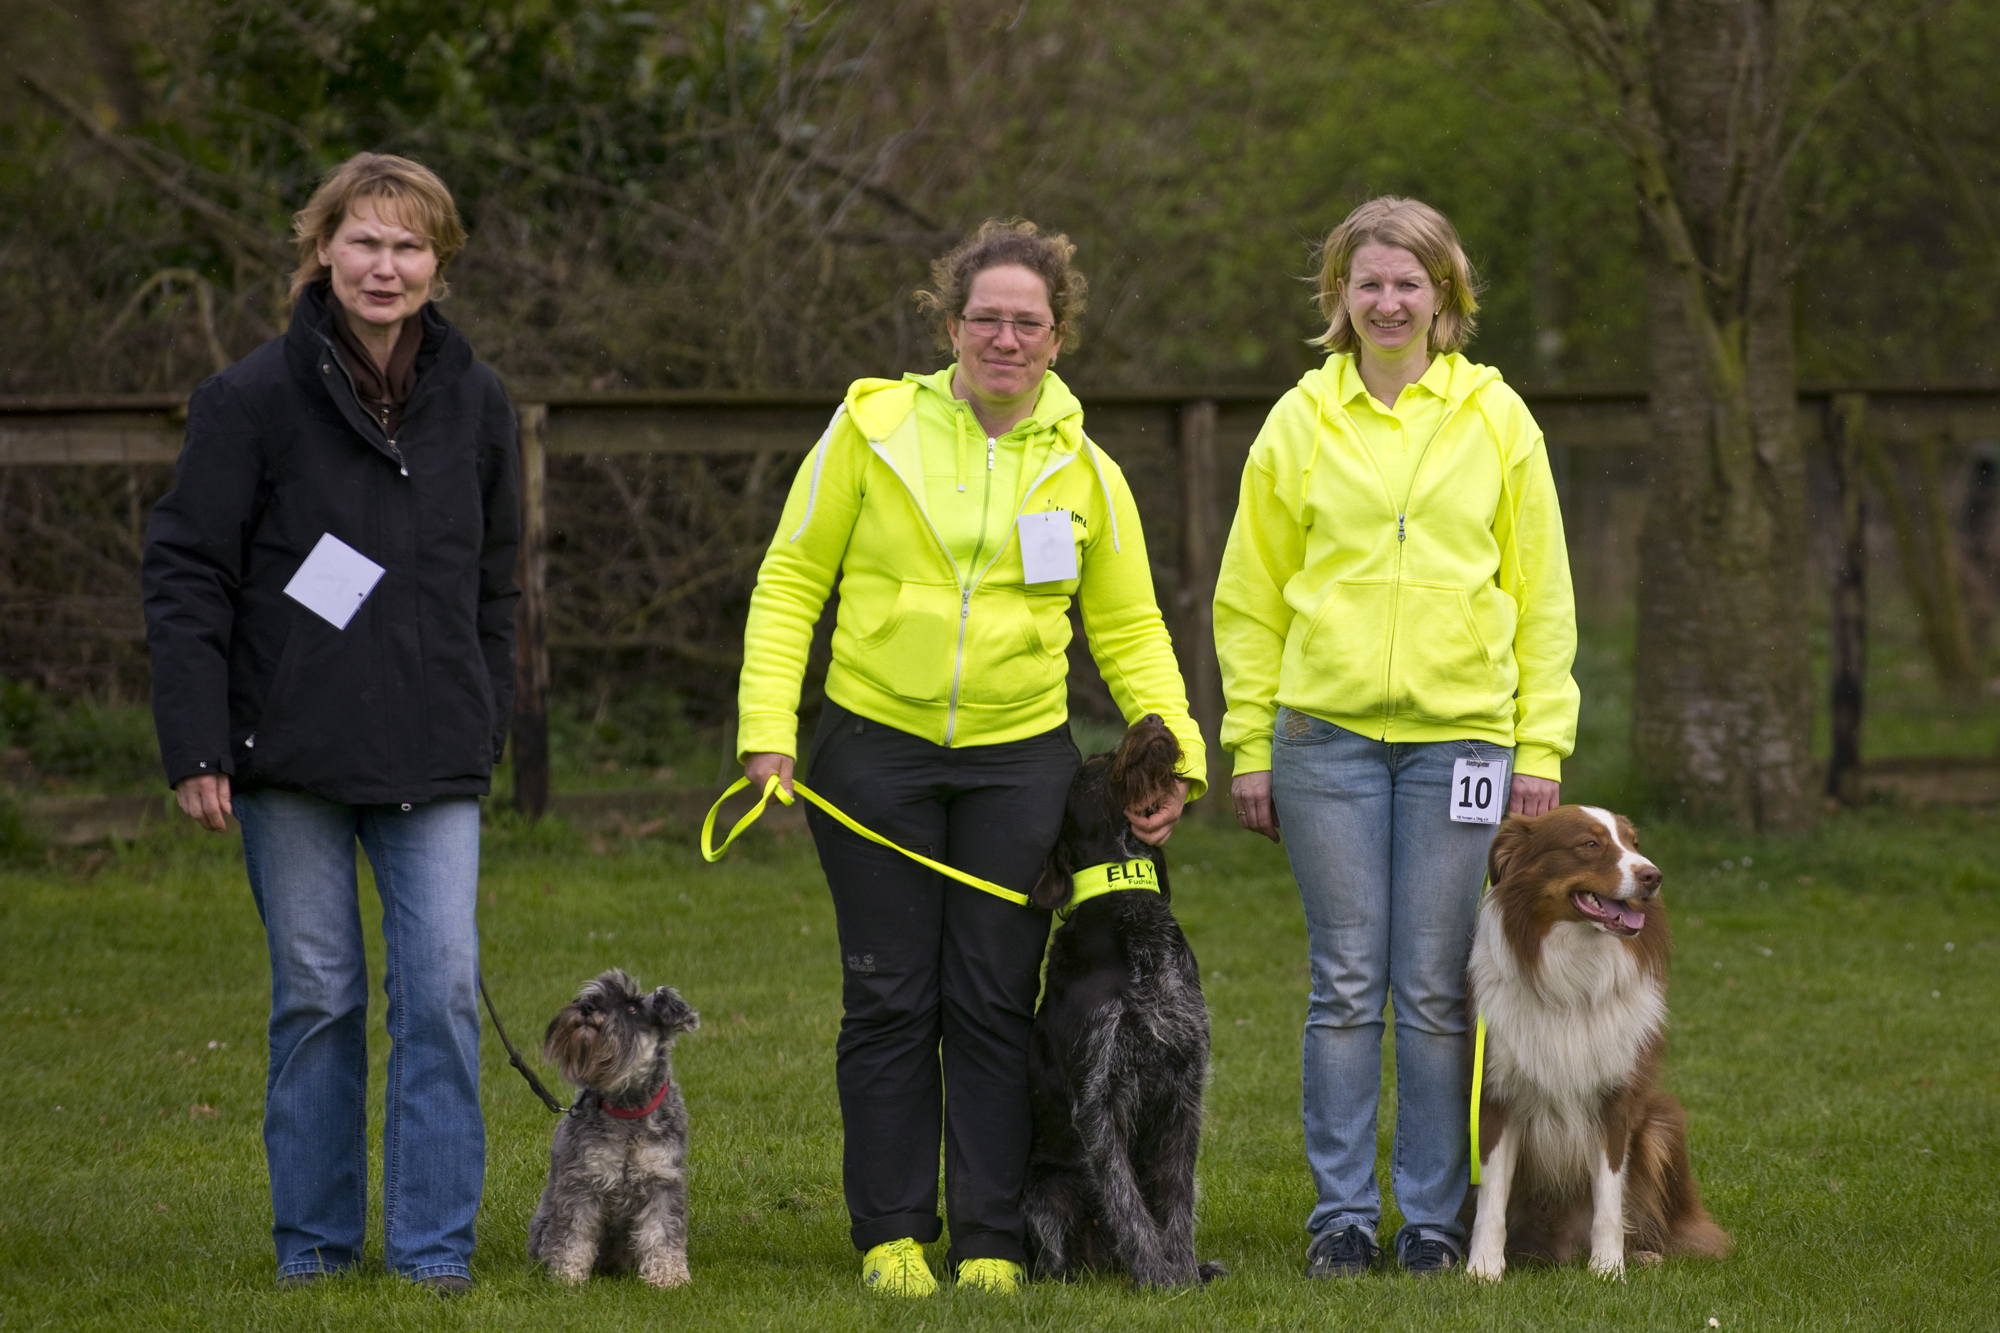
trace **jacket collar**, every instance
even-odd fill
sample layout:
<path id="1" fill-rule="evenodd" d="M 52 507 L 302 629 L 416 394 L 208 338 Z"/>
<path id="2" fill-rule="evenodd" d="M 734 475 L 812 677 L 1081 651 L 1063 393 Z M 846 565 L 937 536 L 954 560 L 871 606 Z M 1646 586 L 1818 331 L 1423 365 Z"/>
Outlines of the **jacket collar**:
<path id="1" fill-rule="evenodd" d="M 1347 415 L 1349 406 L 1367 393 L 1353 353 L 1335 353 L 1324 364 L 1304 373 L 1298 387 L 1329 422 Z M 1445 401 L 1452 411 L 1481 388 L 1502 378 L 1495 368 L 1471 362 L 1459 352 L 1437 355 L 1417 385 Z"/>
<path id="2" fill-rule="evenodd" d="M 287 361 L 300 381 L 319 385 L 363 438 L 387 456 L 394 457 L 378 422 L 362 409 L 347 375 L 334 352 L 333 316 L 328 285 L 318 282 L 300 293 L 285 338 Z M 437 310 L 434 303 L 426 303 L 417 314 L 424 328 L 424 343 L 417 360 L 417 383 L 403 414 L 406 423 L 412 421 L 424 400 L 463 374 L 472 364 L 471 346 Z"/>

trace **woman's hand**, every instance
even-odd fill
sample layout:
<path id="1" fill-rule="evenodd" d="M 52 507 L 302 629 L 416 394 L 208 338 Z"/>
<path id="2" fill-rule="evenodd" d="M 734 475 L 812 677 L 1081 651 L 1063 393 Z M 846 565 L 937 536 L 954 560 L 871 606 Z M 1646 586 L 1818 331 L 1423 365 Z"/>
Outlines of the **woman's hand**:
<path id="1" fill-rule="evenodd" d="M 761 795 L 771 776 L 777 775 L 784 794 L 788 797 L 793 796 L 793 776 L 795 761 L 791 756 L 773 752 L 756 752 L 745 757 L 744 772 L 753 793 Z"/>
<path id="2" fill-rule="evenodd" d="M 1281 840 L 1279 821 L 1272 798 L 1272 776 L 1269 770 L 1236 775 L 1231 784 L 1232 801 L 1236 817 L 1246 830 L 1263 835 L 1275 843 Z"/>
<path id="3" fill-rule="evenodd" d="M 1174 790 L 1155 806 L 1148 808 L 1134 806 L 1127 809 L 1126 815 L 1134 833 L 1141 841 L 1154 846 L 1164 845 L 1171 836 L 1184 811 L 1190 785 L 1185 779 L 1177 779 Z"/>
<path id="4" fill-rule="evenodd" d="M 178 804 L 185 814 L 210 831 L 225 832 L 228 818 L 232 813 L 230 781 L 226 774 L 205 774 L 183 778 L 174 788 Z"/>
<path id="5" fill-rule="evenodd" d="M 1528 817 L 1540 816 L 1555 808 L 1560 802 L 1560 784 L 1556 781 L 1517 773 L 1512 778 L 1508 813 Z"/>

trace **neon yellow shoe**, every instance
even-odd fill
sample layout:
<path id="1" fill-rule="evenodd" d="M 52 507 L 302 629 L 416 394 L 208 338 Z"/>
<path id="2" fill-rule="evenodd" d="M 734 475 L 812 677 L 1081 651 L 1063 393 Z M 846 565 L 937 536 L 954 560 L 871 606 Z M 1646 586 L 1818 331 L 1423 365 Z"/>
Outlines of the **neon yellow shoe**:
<path id="1" fill-rule="evenodd" d="M 909 1297 L 924 1297 L 934 1293 L 938 1285 L 924 1258 L 921 1245 L 911 1237 L 876 1245 L 864 1253 L 861 1278 L 864 1288 L 882 1295 Z"/>
<path id="2" fill-rule="evenodd" d="M 959 1265 L 957 1280 L 960 1287 L 992 1294 L 1017 1294 L 1026 1282 L 1022 1264 L 998 1258 L 979 1258 L 965 1261 Z"/>

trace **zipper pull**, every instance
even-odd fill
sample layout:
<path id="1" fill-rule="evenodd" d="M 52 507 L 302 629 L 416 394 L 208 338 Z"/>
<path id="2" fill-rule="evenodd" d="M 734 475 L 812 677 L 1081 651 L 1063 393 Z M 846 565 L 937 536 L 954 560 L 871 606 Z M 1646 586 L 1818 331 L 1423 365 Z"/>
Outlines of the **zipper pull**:
<path id="1" fill-rule="evenodd" d="M 990 436 L 988 439 L 988 448 L 987 467 L 990 472 L 995 469 L 995 458 L 996 440 Z"/>
<path id="2" fill-rule="evenodd" d="M 963 590 L 961 598 L 961 620 L 969 619 L 969 603 L 971 594 L 971 590 Z"/>
<path id="3" fill-rule="evenodd" d="M 1398 513 L 1398 539 L 1399 543 L 1404 542 L 1406 537 L 1405 522 L 1405 513 Z"/>

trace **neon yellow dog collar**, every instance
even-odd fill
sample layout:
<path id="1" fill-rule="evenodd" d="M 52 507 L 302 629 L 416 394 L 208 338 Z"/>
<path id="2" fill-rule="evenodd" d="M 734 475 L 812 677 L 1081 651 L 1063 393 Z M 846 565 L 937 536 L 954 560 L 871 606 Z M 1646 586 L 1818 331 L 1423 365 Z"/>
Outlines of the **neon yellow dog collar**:
<path id="1" fill-rule="evenodd" d="M 1156 868 L 1151 860 L 1135 859 L 1123 862 L 1098 864 L 1077 872 L 1072 876 L 1073 896 L 1064 909 L 1068 913 L 1088 900 L 1110 892 L 1132 890 L 1161 891 Z"/>

